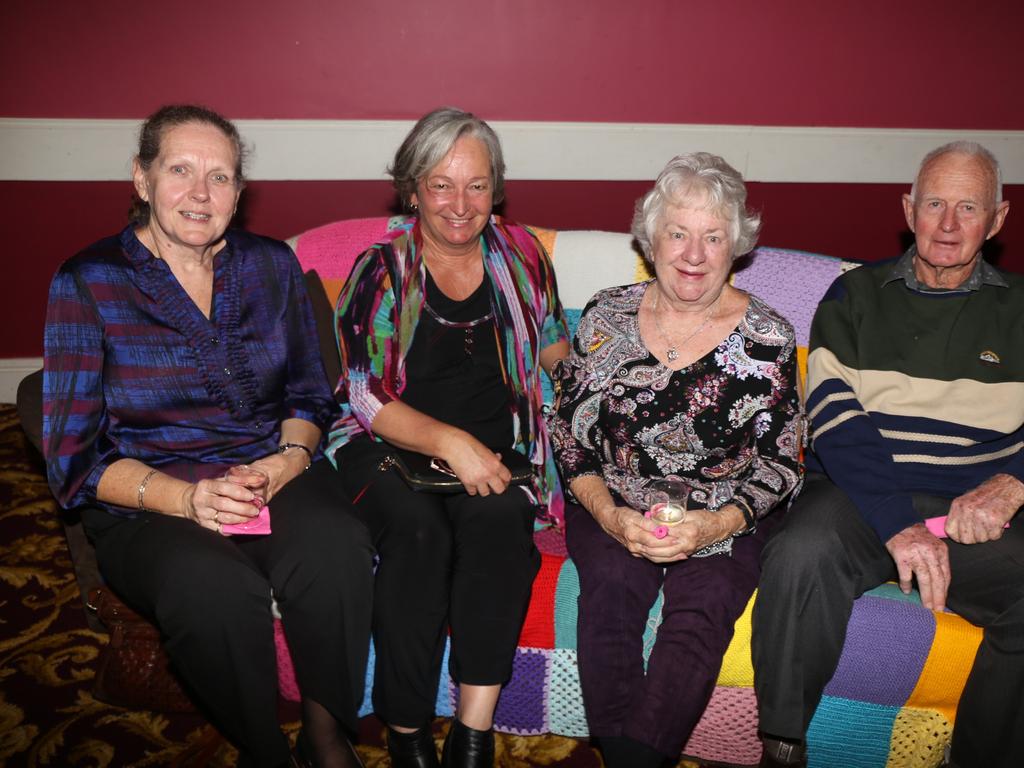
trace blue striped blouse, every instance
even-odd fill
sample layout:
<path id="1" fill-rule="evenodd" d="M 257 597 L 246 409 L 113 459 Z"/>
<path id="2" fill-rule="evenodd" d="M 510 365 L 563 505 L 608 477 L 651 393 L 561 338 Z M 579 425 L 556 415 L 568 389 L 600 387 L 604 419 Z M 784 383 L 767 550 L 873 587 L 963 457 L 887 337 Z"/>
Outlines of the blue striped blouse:
<path id="1" fill-rule="evenodd" d="M 337 414 L 320 355 L 314 322 L 300 267 L 291 250 L 282 242 L 234 230 L 225 233 L 227 244 L 215 257 L 211 317 L 207 319 L 178 283 L 165 262 L 153 256 L 129 227 L 116 236 L 99 241 L 62 264 L 51 283 L 45 331 L 43 438 L 48 476 L 52 491 L 64 508 L 93 504 L 125 516 L 135 512 L 97 501 L 96 486 L 107 467 L 122 458 L 133 458 L 189 482 L 221 474 L 230 465 L 253 460 L 276 451 L 283 418 L 303 418 L 323 429 Z"/>

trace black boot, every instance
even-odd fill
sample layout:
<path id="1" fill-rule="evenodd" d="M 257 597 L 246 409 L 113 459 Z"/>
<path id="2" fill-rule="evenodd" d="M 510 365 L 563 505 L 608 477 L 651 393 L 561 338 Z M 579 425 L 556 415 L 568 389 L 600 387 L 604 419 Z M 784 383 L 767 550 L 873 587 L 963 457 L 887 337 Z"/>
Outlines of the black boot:
<path id="1" fill-rule="evenodd" d="M 471 728 L 465 725 L 456 717 L 453 720 L 443 746 L 441 764 L 442 768 L 494 768 L 495 743 L 493 729 L 484 731 Z"/>
<path id="2" fill-rule="evenodd" d="M 397 731 L 388 726 L 387 731 L 387 744 L 392 768 L 439 768 L 439 763 L 430 725 L 428 724 L 408 734 Z"/>

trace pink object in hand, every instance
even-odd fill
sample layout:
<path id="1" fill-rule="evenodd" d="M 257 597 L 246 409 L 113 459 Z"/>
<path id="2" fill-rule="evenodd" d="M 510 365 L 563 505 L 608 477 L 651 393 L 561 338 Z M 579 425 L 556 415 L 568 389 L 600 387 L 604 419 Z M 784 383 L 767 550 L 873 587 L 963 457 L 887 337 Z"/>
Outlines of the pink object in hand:
<path id="1" fill-rule="evenodd" d="M 948 534 L 946 533 L 945 526 L 948 515 L 946 515 L 929 518 L 924 521 L 927 528 L 932 534 L 939 538 L 947 538 Z M 1008 528 L 1010 523 L 1006 523 L 1003 527 Z"/>
<path id="2" fill-rule="evenodd" d="M 653 534 L 656 538 L 661 539 L 665 538 L 668 533 L 668 526 L 661 525 L 656 528 L 653 532 Z"/>
<path id="3" fill-rule="evenodd" d="M 228 535 L 240 534 L 257 535 L 262 535 L 271 533 L 269 510 L 265 503 L 266 492 L 270 477 L 261 469 L 243 464 L 230 467 L 224 478 L 246 487 L 253 492 L 254 496 L 251 503 L 260 510 L 256 516 L 241 523 L 220 525 L 220 533 Z"/>
<path id="4" fill-rule="evenodd" d="M 220 529 L 221 533 L 228 535 L 245 534 L 254 535 L 271 533 L 269 508 L 265 505 L 261 507 L 257 516 L 245 522 L 234 524 L 222 525 Z"/>

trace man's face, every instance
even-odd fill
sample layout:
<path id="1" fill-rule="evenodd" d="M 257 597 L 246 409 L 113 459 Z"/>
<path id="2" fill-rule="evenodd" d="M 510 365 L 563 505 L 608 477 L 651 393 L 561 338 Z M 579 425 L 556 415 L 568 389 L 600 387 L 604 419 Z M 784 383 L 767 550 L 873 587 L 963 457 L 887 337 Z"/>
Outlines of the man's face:
<path id="1" fill-rule="evenodd" d="M 996 205 L 994 197 L 995 180 L 989 166 L 981 158 L 959 153 L 947 153 L 932 160 L 919 175 L 915 200 L 908 195 L 902 197 L 907 224 L 915 234 L 918 255 L 914 265 L 917 277 L 931 288 L 950 288 L 958 286 L 969 277 L 984 241 L 996 234 L 1003 224 L 1009 205 L 1006 201 Z"/>

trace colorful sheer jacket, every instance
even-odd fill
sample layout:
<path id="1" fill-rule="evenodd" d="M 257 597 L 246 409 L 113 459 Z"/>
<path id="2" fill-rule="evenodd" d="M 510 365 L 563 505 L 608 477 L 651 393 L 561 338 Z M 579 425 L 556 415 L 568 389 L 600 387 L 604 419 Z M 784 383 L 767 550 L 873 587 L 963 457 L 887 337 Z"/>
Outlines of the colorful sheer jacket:
<path id="1" fill-rule="evenodd" d="M 391 233 L 389 239 L 371 247 L 358 258 L 336 304 L 336 327 L 343 370 L 336 394 L 343 412 L 330 430 L 327 456 L 337 465 L 336 451 L 359 434 L 373 435 L 371 424 L 383 405 L 400 398 L 405 385 L 405 358 L 412 343 L 423 306 L 425 273 L 417 218 L 410 218 Z M 569 337 L 557 291 L 554 271 L 544 248 L 527 229 L 493 215 L 481 236 L 485 271 L 494 289 L 491 298 L 499 335 L 499 352 L 509 391 L 517 449 L 539 467 L 533 489 L 544 520 L 559 521 L 562 513 L 562 496 L 542 414 L 543 402 L 539 356 L 542 349 Z"/>

